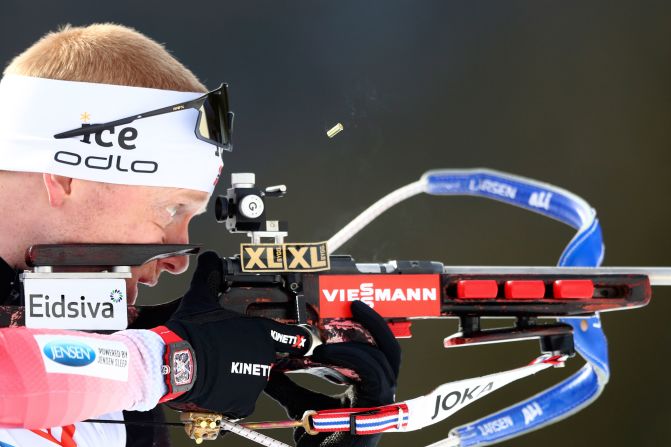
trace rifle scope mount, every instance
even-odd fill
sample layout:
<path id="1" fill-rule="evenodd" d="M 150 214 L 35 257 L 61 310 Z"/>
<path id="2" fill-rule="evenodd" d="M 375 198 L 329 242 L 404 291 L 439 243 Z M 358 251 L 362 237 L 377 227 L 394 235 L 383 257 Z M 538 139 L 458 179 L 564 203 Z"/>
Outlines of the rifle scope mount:
<path id="1" fill-rule="evenodd" d="M 255 173 L 232 173 L 231 178 L 231 187 L 227 191 L 226 195 L 218 195 L 215 204 L 215 216 L 218 222 L 225 223 L 227 230 L 231 233 L 246 233 L 254 244 L 261 243 L 263 239 L 273 239 L 275 243 L 282 243 L 287 235 L 288 226 L 286 221 L 266 220 L 265 205 L 264 199 L 270 197 L 283 197 L 286 192 L 286 185 L 269 186 L 264 189 L 255 186 Z"/>

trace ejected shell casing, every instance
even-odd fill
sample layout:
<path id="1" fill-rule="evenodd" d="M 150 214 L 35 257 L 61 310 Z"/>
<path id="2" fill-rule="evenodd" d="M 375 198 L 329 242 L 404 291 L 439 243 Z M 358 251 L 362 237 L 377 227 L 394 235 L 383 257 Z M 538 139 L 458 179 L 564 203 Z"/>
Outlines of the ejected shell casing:
<path id="1" fill-rule="evenodd" d="M 330 138 L 332 138 L 344 129 L 343 125 L 341 123 L 337 123 L 337 124 L 327 131 L 327 136 Z"/>

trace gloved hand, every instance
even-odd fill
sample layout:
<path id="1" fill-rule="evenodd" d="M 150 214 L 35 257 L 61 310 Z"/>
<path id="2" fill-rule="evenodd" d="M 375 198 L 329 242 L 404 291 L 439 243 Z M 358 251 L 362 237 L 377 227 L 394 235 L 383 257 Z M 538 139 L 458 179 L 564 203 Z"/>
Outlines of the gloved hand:
<path id="1" fill-rule="evenodd" d="M 222 259 L 212 251 L 201 254 L 190 287 L 176 312 L 165 326 L 192 345 L 196 359 L 196 379 L 191 390 L 172 401 L 193 404 L 200 408 L 218 412 L 232 418 L 244 418 L 253 412 L 257 398 L 267 384 L 271 368 L 276 358 L 276 352 L 299 354 L 306 352 L 311 347 L 306 328 L 281 324 L 268 319 L 243 316 L 220 307 L 218 299 L 223 283 Z M 290 336 L 274 341 L 271 331 Z M 303 339 L 297 337 L 305 337 L 305 342 L 300 346 Z"/>
<path id="2" fill-rule="evenodd" d="M 312 359 L 319 363 L 351 369 L 358 374 L 359 380 L 341 395 L 329 396 L 300 387 L 282 373 L 272 372 L 270 381 L 265 391 L 285 408 L 289 416 L 297 420 L 302 418 L 304 412 L 308 410 L 319 410 L 349 407 L 370 407 L 389 404 L 394 402 L 401 357 L 400 347 L 383 318 L 367 305 L 359 301 L 354 301 L 351 305 L 353 319 L 358 322 L 372 334 L 377 347 L 358 342 L 348 342 L 320 345 L 315 349 Z M 354 436 L 346 432 L 322 433 L 313 436 L 306 433 L 302 427 L 294 431 L 294 438 L 298 447 L 325 447 L 329 446 L 350 447 L 375 447 L 379 441 L 381 434 L 376 435 Z"/>

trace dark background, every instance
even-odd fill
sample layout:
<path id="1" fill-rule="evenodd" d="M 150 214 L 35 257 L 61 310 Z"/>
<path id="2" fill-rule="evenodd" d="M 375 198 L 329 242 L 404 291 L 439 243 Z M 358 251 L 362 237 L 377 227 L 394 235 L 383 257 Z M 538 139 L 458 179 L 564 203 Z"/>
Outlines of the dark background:
<path id="1" fill-rule="evenodd" d="M 77 25 L 110 21 L 132 26 L 165 45 L 210 87 L 229 81 L 232 107 L 236 111 L 235 152 L 225 155 L 225 174 L 217 190 L 223 191 L 231 172 L 255 171 L 259 185 L 286 183 L 290 195 L 269 205 L 271 216 L 291 221 L 291 241 L 325 240 L 374 200 L 433 168 L 490 167 L 554 183 L 583 196 L 599 211 L 607 248 L 606 265 L 671 265 L 668 210 L 671 97 L 671 3 L 667 1 L 248 1 L 190 1 L 98 2 L 4 1 L 0 4 L 0 60 L 7 62 L 46 32 L 66 23 Z M 574 232 L 556 222 L 496 203 L 472 198 L 439 198 L 419 197 L 386 214 L 343 248 L 362 262 L 395 259 L 435 259 L 449 264 L 552 265 Z M 652 305 L 642 310 L 604 315 L 604 326 L 609 337 L 613 376 L 602 397 L 593 405 L 570 419 L 503 445 L 514 446 L 669 445 L 671 441 L 668 376 L 670 291 L 657 287 Z M 516 367 L 537 354 L 534 342 L 444 351 L 441 340 L 456 330 L 456 321 L 415 322 L 413 340 L 403 341 L 404 357 L 398 396 L 399 400 L 425 393 L 440 383 Z M 582 364 L 577 358 L 569 366 L 517 383 L 476 403 L 445 422 L 415 433 L 385 435 L 383 446 L 421 446 L 447 436 L 449 429 L 522 399 L 563 378 Z M 192 240 L 231 255 L 243 238 L 229 235 L 208 215 L 193 223 Z M 155 302 L 181 295 L 190 274 L 162 279 L 160 286 L 140 292 L 143 302 Z M 278 418 L 283 413 L 263 399 L 255 418 Z M 325 131 L 339 121 L 346 129 L 333 139 L 326 138 Z M 226 436 L 225 445 L 250 445 L 248 441 Z M 172 438 L 188 446 L 177 430 Z"/>

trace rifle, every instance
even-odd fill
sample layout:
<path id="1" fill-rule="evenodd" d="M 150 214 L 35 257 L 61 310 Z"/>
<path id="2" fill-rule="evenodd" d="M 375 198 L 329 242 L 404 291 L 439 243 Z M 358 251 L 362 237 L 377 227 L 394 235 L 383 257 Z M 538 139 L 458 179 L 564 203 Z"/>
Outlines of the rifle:
<path id="1" fill-rule="evenodd" d="M 443 385 L 419 402 L 359 412 L 344 412 L 345 425 L 337 427 L 359 433 L 371 433 L 362 428 L 366 417 L 395 413 L 399 416 L 379 431 L 406 431 L 437 422 L 501 386 L 550 366 L 561 365 L 578 351 L 589 361 L 585 368 L 555 389 L 481 421 L 453 430 L 449 438 L 434 445 L 475 445 L 508 439 L 572 413 L 592 402 L 604 388 L 608 375 L 607 354 L 598 316 L 599 312 L 637 308 L 650 303 L 652 285 L 671 285 L 671 268 L 593 268 L 601 262 L 603 247 L 599 225 L 591 206 L 573 194 L 550 185 L 487 170 L 466 171 L 431 171 L 419 180 L 384 197 L 325 243 L 287 243 L 287 222 L 266 219 L 264 199 L 285 196 L 284 185 L 256 188 L 254 174 L 233 174 L 231 188 L 216 200 L 215 215 L 231 233 L 246 233 L 251 239 L 236 256 L 223 258 L 224 284 L 219 304 L 240 314 L 271 318 L 285 323 L 308 325 L 318 334 L 319 342 L 372 341 L 362 328 L 348 319 L 350 301 L 363 300 L 386 318 L 396 337 L 411 337 L 411 322 L 427 318 L 459 318 L 460 331 L 445 339 L 445 348 L 538 338 L 542 356 L 529 366 L 501 374 Z M 381 263 L 358 263 L 349 256 L 333 254 L 346 241 L 386 209 L 419 192 L 478 195 L 514 204 L 569 223 L 579 230 L 559 262 L 572 267 L 450 267 L 437 262 L 412 260 Z M 27 263 L 35 270 L 24 275 L 24 282 L 55 274 L 52 270 L 95 265 L 104 268 L 106 275 L 129 275 L 129 267 L 160 257 L 197 253 L 198 246 L 90 245 L 33 246 L 27 253 Z M 215 439 L 221 430 L 249 430 L 216 414 L 191 412 L 183 414 L 187 434 L 195 440 Z M 352 372 L 313 363 L 308 357 L 279 357 L 276 367 L 286 371 L 305 370 L 341 384 L 350 380 Z M 129 327 L 146 328 L 162 324 L 177 307 L 178 300 L 158 306 L 129 307 Z M 482 330 L 482 318 L 515 317 L 513 326 Z M 430 422 L 426 415 L 407 422 L 413 406 L 435 407 L 435 414 Z M 319 431 L 320 414 L 309 414 L 299 423 L 309 431 Z M 569 382 L 580 404 L 561 407 Z M 20 310 L 3 308 L 0 317 L 21 323 Z M 278 424 L 251 424 L 255 428 L 272 428 Z M 523 416 L 524 425 L 515 421 Z"/>

